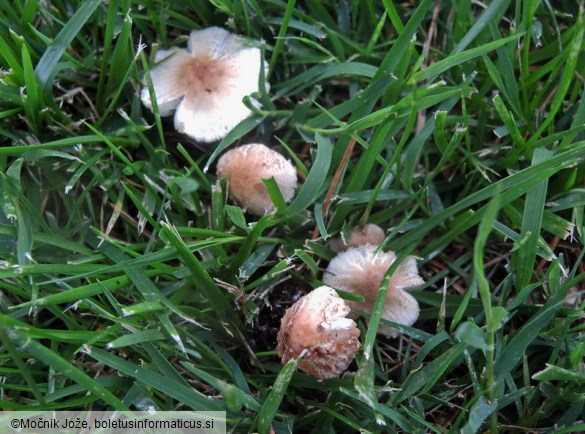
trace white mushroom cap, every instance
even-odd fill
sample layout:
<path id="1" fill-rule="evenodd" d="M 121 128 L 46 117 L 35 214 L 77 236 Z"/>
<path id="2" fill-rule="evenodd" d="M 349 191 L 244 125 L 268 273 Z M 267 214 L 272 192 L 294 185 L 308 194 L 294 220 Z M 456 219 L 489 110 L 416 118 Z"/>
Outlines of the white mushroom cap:
<path id="1" fill-rule="evenodd" d="M 259 48 L 242 46 L 235 36 L 221 28 L 212 27 L 203 30 L 192 31 L 189 38 L 187 50 L 176 48 L 158 51 L 155 59 L 158 64 L 150 71 L 158 105 L 161 116 L 169 116 L 176 107 L 175 128 L 199 141 L 209 142 L 221 139 L 240 122 L 252 114 L 242 101 L 244 97 L 259 90 L 258 84 L 261 68 L 266 67 Z M 144 87 L 141 93 L 141 100 L 146 107 L 152 110 L 152 103 L 148 88 Z"/>
<path id="2" fill-rule="evenodd" d="M 366 303 L 347 301 L 351 307 L 370 313 L 372 312 L 384 274 L 396 259 L 395 253 L 390 251 L 375 253 L 376 246 L 367 244 L 354 248 L 350 248 L 344 252 L 339 253 L 330 263 L 323 277 L 323 282 L 333 287 L 364 296 Z M 415 258 L 408 256 L 398 267 L 390 279 L 382 317 L 387 320 L 411 326 L 417 320 L 419 313 L 419 307 L 415 298 L 404 290 L 421 285 L 424 281 L 418 274 Z M 392 337 L 397 336 L 397 331 L 380 325 L 379 332 Z"/>
<path id="3" fill-rule="evenodd" d="M 332 288 L 325 286 L 320 286 L 301 298 L 288 309 L 281 321 L 281 327 L 277 337 L 278 344 L 277 351 L 283 363 L 298 357 L 305 351 L 299 369 L 320 380 L 339 376 L 351 363 L 360 347 L 359 338 L 360 332 L 354 321 L 345 317 L 351 310 Z"/>
<path id="4" fill-rule="evenodd" d="M 297 183 L 296 169 L 289 160 L 280 154 L 261 144 L 248 144 L 230 150 L 220 157 L 217 164 L 217 175 L 227 180 L 230 197 L 241 206 L 251 213 L 261 215 L 274 211 L 275 207 L 262 180 L 273 177 L 278 185 L 285 201 L 289 202 L 293 198 Z"/>
<path id="5" fill-rule="evenodd" d="M 360 245 L 370 244 L 376 246 L 382 243 L 385 238 L 385 233 L 383 229 L 376 224 L 368 223 L 363 227 L 355 226 L 350 230 L 348 239 L 344 240 L 342 236 L 337 237 L 332 240 L 330 244 L 331 249 L 337 252 L 343 251 L 348 248 L 362 246 Z"/>

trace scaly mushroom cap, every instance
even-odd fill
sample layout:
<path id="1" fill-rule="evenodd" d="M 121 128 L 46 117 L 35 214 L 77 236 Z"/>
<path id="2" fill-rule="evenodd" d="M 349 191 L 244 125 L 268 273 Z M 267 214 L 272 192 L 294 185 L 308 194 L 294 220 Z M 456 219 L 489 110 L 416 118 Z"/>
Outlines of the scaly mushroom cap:
<path id="1" fill-rule="evenodd" d="M 376 246 L 367 244 L 354 248 L 350 248 L 344 252 L 339 253 L 330 263 L 323 277 L 323 282 L 333 287 L 364 296 L 365 302 L 348 301 L 350 307 L 370 313 L 372 312 L 384 274 L 397 258 L 393 251 L 374 253 Z M 417 320 L 419 313 L 418 301 L 404 290 L 421 285 L 424 281 L 418 274 L 415 258 L 408 256 L 398 267 L 390 279 L 382 317 L 387 320 L 411 326 Z M 388 336 L 394 337 L 398 334 L 395 330 L 381 325 L 377 331 Z"/>
<path id="2" fill-rule="evenodd" d="M 315 289 L 300 299 L 287 310 L 281 321 L 281 327 L 277 337 L 277 352 L 283 364 L 290 360 L 298 357 L 306 350 L 299 365 L 299 369 L 320 380 L 339 376 L 351 363 L 360 347 L 359 338 L 360 332 L 354 321 L 345 316 L 351 311 L 344 300 L 340 298 L 332 288 L 324 286 Z"/>
<path id="3" fill-rule="evenodd" d="M 189 38 L 187 50 L 176 48 L 158 51 L 155 58 L 157 65 L 150 70 L 154 91 L 161 116 L 169 116 L 176 107 L 175 120 L 175 129 L 199 141 L 209 142 L 221 139 L 240 122 L 251 114 L 250 110 L 241 102 L 244 97 L 259 90 L 258 83 L 261 70 L 265 65 L 259 48 L 242 46 L 237 38 L 222 28 L 212 27 L 203 30 L 192 31 Z M 146 107 L 152 110 L 152 103 L 148 88 L 144 87 L 141 93 L 141 100 Z"/>
<path id="4" fill-rule="evenodd" d="M 288 202 L 293 198 L 297 183 L 296 170 L 290 161 L 280 154 L 261 144 L 249 144 L 232 149 L 227 152 L 218 160 L 217 169 L 217 176 L 227 179 L 230 198 L 251 213 L 257 215 L 263 215 L 275 210 L 274 205 L 262 180 L 274 177 L 284 198 Z"/>
<path id="5" fill-rule="evenodd" d="M 346 243 L 342 236 L 337 237 L 332 240 L 329 247 L 336 252 L 347 250 L 347 248 L 358 247 L 362 245 L 369 244 L 376 246 L 382 243 L 385 238 L 384 230 L 376 224 L 368 223 L 362 228 L 356 226 L 351 229 L 349 233 L 349 237 Z"/>

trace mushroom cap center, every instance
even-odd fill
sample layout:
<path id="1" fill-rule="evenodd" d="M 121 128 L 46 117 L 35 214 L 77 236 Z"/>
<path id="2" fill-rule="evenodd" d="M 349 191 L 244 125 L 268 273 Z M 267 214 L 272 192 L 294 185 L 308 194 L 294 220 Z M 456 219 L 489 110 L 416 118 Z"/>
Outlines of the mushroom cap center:
<path id="1" fill-rule="evenodd" d="M 182 77 L 185 81 L 185 85 L 190 92 L 201 93 L 211 95 L 222 91 L 226 86 L 225 81 L 228 76 L 228 69 L 225 60 L 212 58 L 207 56 L 197 56 L 185 64 L 182 73 Z"/>

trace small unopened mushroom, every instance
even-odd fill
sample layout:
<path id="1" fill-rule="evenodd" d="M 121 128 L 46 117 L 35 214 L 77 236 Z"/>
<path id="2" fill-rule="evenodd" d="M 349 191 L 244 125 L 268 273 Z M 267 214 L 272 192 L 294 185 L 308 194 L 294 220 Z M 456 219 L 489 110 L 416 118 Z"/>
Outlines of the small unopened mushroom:
<path id="1" fill-rule="evenodd" d="M 395 253 L 390 251 L 375 253 L 376 246 L 369 244 L 354 248 L 350 248 L 338 254 L 330 263 L 323 277 L 323 282 L 333 287 L 364 296 L 366 302 L 347 301 L 352 308 L 371 313 L 385 273 L 396 259 Z M 415 257 L 408 256 L 398 267 L 390 278 L 384 308 L 382 314 L 383 319 L 410 326 L 417 320 L 419 313 L 419 306 L 415 298 L 405 291 L 424 283 L 423 279 L 419 276 Z M 380 326 L 377 331 L 393 338 L 398 335 L 397 331 L 385 326 Z"/>
<path id="2" fill-rule="evenodd" d="M 177 130 L 199 141 L 210 142 L 221 139 L 240 122 L 252 114 L 242 101 L 244 97 L 259 90 L 258 86 L 261 69 L 266 66 L 262 58 L 260 48 L 243 46 L 236 36 L 221 28 L 213 27 L 191 32 L 187 49 L 174 48 L 158 51 L 155 58 L 157 64 L 150 72 L 160 115 L 168 116 L 176 109 L 174 121 Z M 152 111 L 153 105 L 148 87 L 143 87 L 141 94 L 141 99 L 144 105 Z"/>
<path id="3" fill-rule="evenodd" d="M 343 299 L 338 296 L 334 289 L 326 286 L 320 286 L 301 298 L 288 309 L 281 321 L 281 327 L 277 337 L 278 344 L 277 351 L 282 360 L 283 364 L 302 355 L 303 359 L 299 365 L 299 369 L 320 380 L 336 377 L 345 371 L 355 356 L 360 347 L 359 338 L 360 332 L 353 320 L 346 317 L 350 309 Z"/>
<path id="4" fill-rule="evenodd" d="M 295 168 L 290 161 L 280 154 L 261 144 L 249 144 L 229 150 L 218 160 L 217 169 L 217 175 L 227 180 L 230 197 L 237 203 L 249 212 L 256 215 L 262 215 L 274 211 L 275 207 L 262 180 L 274 177 L 284 199 L 288 202 L 293 198 L 297 183 L 297 177 Z"/>
<path id="5" fill-rule="evenodd" d="M 336 252 L 347 250 L 347 248 L 357 247 L 362 245 L 369 244 L 376 246 L 382 243 L 385 238 L 384 230 L 376 224 L 368 223 L 363 227 L 355 226 L 350 230 L 348 239 L 346 240 L 341 236 L 333 238 L 330 244 L 330 248 Z"/>

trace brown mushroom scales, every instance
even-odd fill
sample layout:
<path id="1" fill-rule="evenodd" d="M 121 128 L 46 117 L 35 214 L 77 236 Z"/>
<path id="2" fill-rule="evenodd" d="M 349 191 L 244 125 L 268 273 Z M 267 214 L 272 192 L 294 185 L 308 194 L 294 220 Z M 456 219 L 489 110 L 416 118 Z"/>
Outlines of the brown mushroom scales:
<path id="1" fill-rule="evenodd" d="M 284 363 L 303 355 L 303 359 L 299 365 L 299 369 L 320 380 L 336 377 L 345 371 L 354 358 L 360 346 L 359 339 L 360 332 L 354 320 L 345 317 L 350 313 L 350 309 L 343 299 L 338 296 L 334 289 L 322 285 L 301 298 L 287 310 L 281 321 L 281 327 L 277 337 L 278 345 L 276 350 Z"/>
<path id="2" fill-rule="evenodd" d="M 235 202 L 252 214 L 261 215 L 274 211 L 275 207 L 262 180 L 274 177 L 285 201 L 289 202 L 293 198 L 297 183 L 297 177 L 295 168 L 290 161 L 277 152 L 261 144 L 249 144 L 229 150 L 218 160 L 217 169 L 217 176 L 227 179 L 229 195 Z"/>
<path id="3" fill-rule="evenodd" d="M 395 253 L 390 251 L 375 253 L 376 247 L 370 244 L 366 244 L 355 248 L 350 248 L 338 254 L 330 263 L 323 277 L 323 282 L 333 287 L 364 296 L 366 302 L 348 301 L 350 307 L 370 313 L 372 312 L 384 275 L 396 259 Z M 415 298 L 405 291 L 424 283 L 423 279 L 419 276 L 415 257 L 408 256 L 398 267 L 390 278 L 384 308 L 382 314 L 383 319 L 410 326 L 417 320 L 419 313 L 419 305 Z M 391 328 L 380 325 L 378 332 L 391 337 L 397 336 L 398 332 Z"/>

